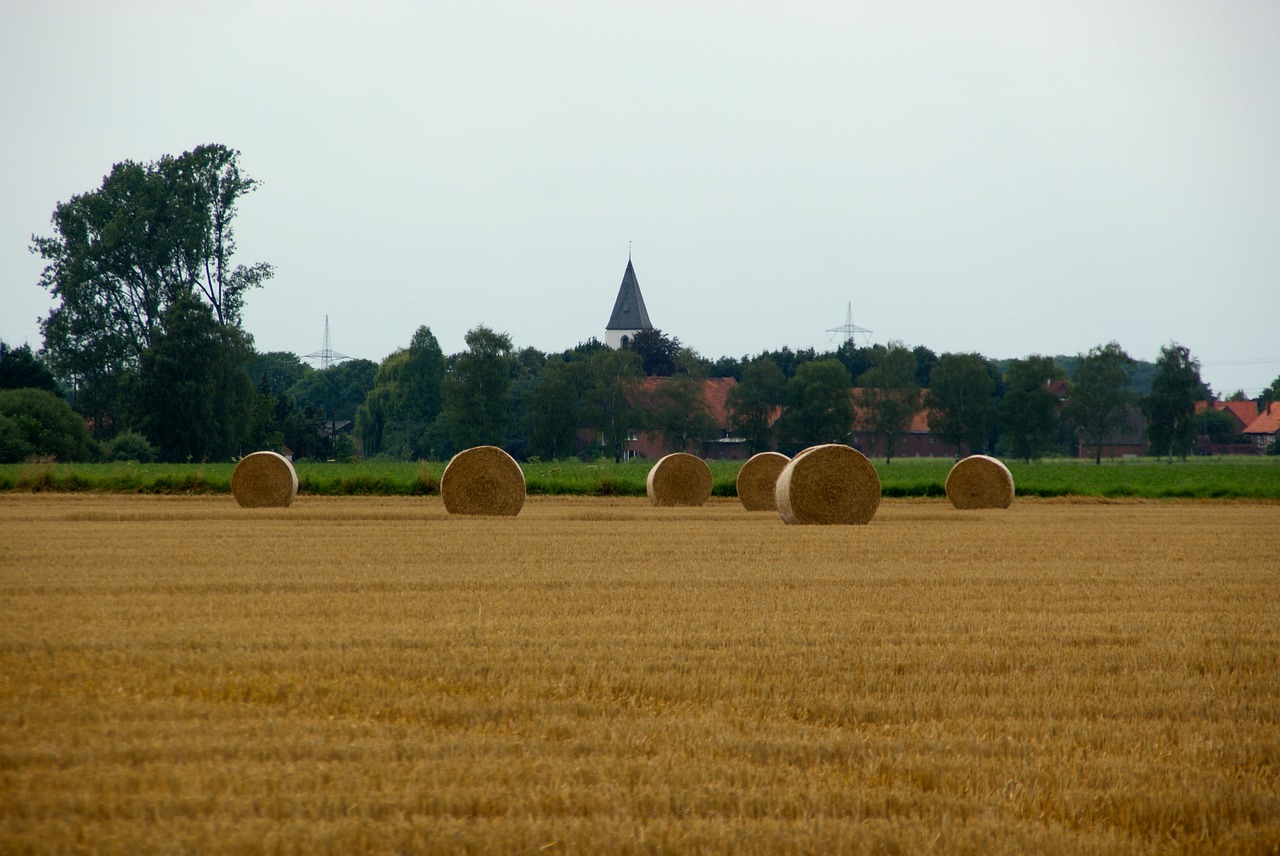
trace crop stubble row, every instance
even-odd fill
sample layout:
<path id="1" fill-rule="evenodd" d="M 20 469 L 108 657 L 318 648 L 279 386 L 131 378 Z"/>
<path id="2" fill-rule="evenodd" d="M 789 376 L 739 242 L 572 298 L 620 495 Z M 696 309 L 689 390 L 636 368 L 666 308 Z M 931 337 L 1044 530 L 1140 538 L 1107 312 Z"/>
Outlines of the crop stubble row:
<path id="1" fill-rule="evenodd" d="M 0 850 L 68 850 L 86 841 L 107 852 L 147 852 L 178 846 L 212 851 L 529 850 L 644 852 L 697 849 L 979 851 L 1270 849 L 1280 844 L 1280 505 L 1232 503 L 1072 503 L 1022 500 L 1008 511 L 956 512 L 943 501 L 886 501 L 869 527 L 792 527 L 724 500 L 699 509 L 654 509 L 643 500 L 532 498 L 518 519 L 449 519 L 437 499 L 301 499 L 291 510 L 243 511 L 226 499 L 75 496 L 0 496 Z"/>

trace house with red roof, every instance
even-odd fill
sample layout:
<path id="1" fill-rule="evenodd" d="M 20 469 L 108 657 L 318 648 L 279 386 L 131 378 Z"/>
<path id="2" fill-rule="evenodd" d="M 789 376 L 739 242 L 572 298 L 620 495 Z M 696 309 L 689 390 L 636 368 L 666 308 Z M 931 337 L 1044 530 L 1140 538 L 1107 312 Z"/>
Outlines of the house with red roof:
<path id="1" fill-rule="evenodd" d="M 1256 402 L 1251 400 L 1235 401 L 1212 401 L 1196 402 L 1195 411 L 1198 414 L 1211 409 L 1227 414 L 1233 421 L 1233 434 L 1243 436 L 1244 430 L 1258 418 L 1258 408 Z M 1208 435 L 1202 435 L 1198 438 L 1196 448 L 1199 455 L 1248 455 L 1258 453 L 1252 441 L 1244 443 L 1214 443 Z"/>
<path id="2" fill-rule="evenodd" d="M 686 452 L 707 459 L 741 460 L 749 457 L 746 438 L 733 436 L 730 429 L 729 392 L 738 385 L 735 378 L 723 378 L 709 378 L 698 380 L 703 405 L 709 417 L 709 429 L 702 435 L 690 438 L 683 449 L 674 447 L 658 430 L 636 428 L 628 431 L 622 454 L 624 460 L 639 458 L 657 459 L 674 452 Z M 665 385 L 677 381 L 671 377 L 644 377 L 629 397 L 631 405 L 653 416 L 663 407 L 662 390 Z M 578 431 L 578 452 L 599 447 L 601 440 L 589 428 Z"/>
<path id="3" fill-rule="evenodd" d="M 969 452 L 963 445 L 958 449 L 932 430 L 929 421 L 930 412 L 923 404 L 927 390 L 920 390 L 919 405 L 906 432 L 901 438 L 894 451 L 895 457 L 928 457 L 957 458 Z M 883 436 L 877 436 L 865 428 L 868 423 L 866 411 L 859 405 L 861 389 L 855 388 L 850 391 L 854 406 L 854 423 L 850 436 L 850 445 L 872 458 L 887 456 L 887 442 Z"/>
<path id="4" fill-rule="evenodd" d="M 1252 441 L 1256 450 L 1257 454 L 1265 454 L 1277 443 L 1280 436 L 1280 402 L 1273 401 L 1269 403 L 1241 433 Z"/>
<path id="5" fill-rule="evenodd" d="M 729 391 L 737 386 L 736 378 L 705 378 L 696 382 L 701 386 L 702 399 L 713 427 L 707 436 L 690 439 L 683 449 L 674 448 L 657 430 L 637 430 L 629 433 L 624 453 L 625 458 L 643 457 L 655 459 L 677 451 L 687 452 L 706 459 L 721 459 L 740 460 L 748 457 L 746 439 L 732 435 L 728 402 Z M 661 407 L 661 388 L 675 379 L 667 377 L 645 377 L 634 394 L 632 405 L 654 414 Z"/>

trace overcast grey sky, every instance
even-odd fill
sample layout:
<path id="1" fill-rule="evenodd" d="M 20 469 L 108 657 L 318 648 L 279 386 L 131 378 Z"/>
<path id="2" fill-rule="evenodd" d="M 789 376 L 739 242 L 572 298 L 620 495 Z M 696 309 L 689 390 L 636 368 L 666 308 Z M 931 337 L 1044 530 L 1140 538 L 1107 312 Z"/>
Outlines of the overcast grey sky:
<path id="1" fill-rule="evenodd" d="M 826 330 L 844 324 L 847 304 L 873 339 L 1002 357 L 1079 352 L 1116 339 L 1134 356 L 1153 360 L 1171 339 L 1190 347 L 1215 391 L 1259 393 L 1280 371 L 1280 2 L 1252 2 L 666 2 L 193 2 L 2 2 L 0 21 L 0 339 L 41 345 L 37 322 L 50 308 L 29 236 L 48 233 L 55 204 L 97 187 L 116 161 L 154 159 L 212 141 L 241 150 L 244 169 L 263 184 L 240 205 L 238 262 L 275 264 L 277 277 L 249 298 L 244 322 L 260 350 L 318 351 L 328 314 L 334 350 L 375 360 L 406 344 L 419 324 L 430 325 L 447 353 L 462 350 L 465 330 L 482 323 L 548 352 L 601 337 L 627 261 L 628 241 L 652 323 L 708 357 L 831 344 Z"/>

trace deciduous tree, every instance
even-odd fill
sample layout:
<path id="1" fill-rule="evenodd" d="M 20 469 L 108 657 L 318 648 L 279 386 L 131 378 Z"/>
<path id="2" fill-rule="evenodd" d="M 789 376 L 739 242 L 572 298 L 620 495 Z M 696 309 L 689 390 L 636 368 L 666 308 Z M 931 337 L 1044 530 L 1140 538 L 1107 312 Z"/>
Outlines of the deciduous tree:
<path id="1" fill-rule="evenodd" d="M 705 395 L 705 375 L 697 371 L 679 373 L 663 380 L 654 392 L 655 411 L 652 415 L 654 424 L 669 447 L 682 452 L 690 452 L 690 445 L 715 437 L 716 423 L 710 411 Z M 693 454 L 700 453 L 695 444 Z"/>
<path id="2" fill-rule="evenodd" d="M 747 364 L 743 370 L 741 382 L 729 391 L 728 404 L 732 429 L 745 438 L 750 449 L 754 453 L 773 449 L 775 444 L 774 425 L 786 401 L 787 380 L 782 371 L 774 361 L 766 357 L 760 357 Z"/>
<path id="3" fill-rule="evenodd" d="M 254 189 L 256 183 L 239 169 L 239 153 L 220 145 L 209 145 L 146 165 L 128 161 L 116 164 L 97 189 L 58 204 L 53 215 L 54 236 L 33 238 L 32 249 L 47 263 L 39 282 L 59 301 L 42 324 L 46 350 L 55 376 L 74 392 L 78 408 L 95 416 L 98 426 L 110 422 L 119 398 L 121 375 L 138 367 L 161 325 L 161 316 L 172 303 L 187 295 L 199 296 L 211 309 L 215 322 L 237 328 L 246 291 L 260 285 L 273 274 L 268 264 L 234 265 L 234 219 L 238 200 Z"/>
<path id="4" fill-rule="evenodd" d="M 586 361 L 582 416 L 585 426 L 596 432 L 605 451 L 617 462 L 621 462 L 629 430 L 646 428 L 644 413 L 636 407 L 636 392 L 643 377 L 640 357 L 629 349 L 596 351 Z"/>
<path id="5" fill-rule="evenodd" d="M 681 345 L 678 338 L 668 336 L 658 329 L 637 331 L 631 338 L 628 347 L 640 357 L 642 370 L 646 375 L 667 377 L 675 374 L 681 349 Z"/>
<path id="6" fill-rule="evenodd" d="M 442 381 L 443 407 L 440 418 L 446 435 L 457 451 L 480 445 L 500 445 L 512 416 L 511 397 L 513 362 L 511 338 L 480 324 L 463 337 L 469 349 L 458 355 Z"/>
<path id="7" fill-rule="evenodd" d="M 1064 374 L 1051 357 L 1035 355 L 1022 359 L 1011 360 L 1005 374 L 1006 391 L 997 410 L 1001 434 L 1009 454 L 1027 462 L 1044 454 L 1052 446 L 1056 432 L 1059 399 L 1049 388 L 1050 382 L 1064 378 Z"/>
<path id="8" fill-rule="evenodd" d="M 45 364 L 35 355 L 27 344 L 14 348 L 0 340 L 0 389 L 39 388 L 56 394 L 61 392 L 53 375 Z"/>
<path id="9" fill-rule="evenodd" d="M 978 353 L 948 353 L 942 355 L 932 373 L 925 403 L 929 410 L 930 428 L 941 436 L 944 441 L 955 448 L 957 458 L 966 450 L 971 453 L 981 450 L 986 443 L 992 419 L 994 383 L 984 358 Z"/>
<path id="10" fill-rule="evenodd" d="M 1128 424 L 1131 399 L 1127 369 L 1135 362 L 1116 341 L 1092 348 L 1088 353 L 1079 356 L 1076 364 L 1071 395 L 1066 407 L 1067 414 L 1081 434 L 1086 444 L 1094 447 L 1096 465 L 1101 463 L 1102 446 L 1114 431 Z"/>
<path id="11" fill-rule="evenodd" d="M 1185 459 L 1195 439 L 1195 402 L 1205 398 L 1205 389 L 1200 377 L 1200 364 L 1185 346 L 1172 343 L 1162 348 L 1150 394 L 1142 399 L 1142 409 L 1148 420 L 1148 436 L 1152 452 L 1155 456 L 1166 456 L 1170 464 L 1175 455 Z"/>
<path id="12" fill-rule="evenodd" d="M 853 408 L 851 398 L 851 381 L 848 371 L 841 362 L 835 359 L 801 363 L 786 387 L 787 407 L 779 421 L 779 432 L 785 451 L 792 454 L 808 446 L 823 443 L 847 443 L 853 422 Z"/>
<path id="13" fill-rule="evenodd" d="M 860 412 L 858 419 L 862 427 L 875 438 L 885 441 L 886 463 L 890 462 L 910 427 L 913 418 L 919 407 L 919 387 L 916 382 L 917 364 L 915 355 L 900 342 L 893 341 L 889 343 L 875 366 L 858 378 L 857 402 Z"/>
<path id="14" fill-rule="evenodd" d="M 217 322 L 210 307 L 190 294 L 178 296 L 165 311 L 149 347 L 142 355 L 135 382 L 129 385 L 130 410 L 145 435 L 166 461 L 225 460 L 242 451 L 241 444 L 247 438 L 252 420 L 254 390 L 245 368 L 249 350 L 239 330 Z"/>
<path id="15" fill-rule="evenodd" d="M 571 456 L 576 447 L 586 366 L 583 361 L 569 362 L 558 356 L 546 360 L 526 401 L 526 418 L 528 425 L 529 449 L 531 453 L 547 460 L 563 459 Z"/>

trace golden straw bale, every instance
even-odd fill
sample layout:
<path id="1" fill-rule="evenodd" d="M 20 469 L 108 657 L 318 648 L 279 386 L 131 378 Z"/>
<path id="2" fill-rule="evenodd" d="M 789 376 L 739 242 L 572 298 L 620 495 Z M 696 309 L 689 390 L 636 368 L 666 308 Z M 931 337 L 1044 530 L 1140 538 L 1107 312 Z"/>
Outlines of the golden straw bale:
<path id="1" fill-rule="evenodd" d="M 828 444 L 808 448 L 793 458 L 780 473 L 775 488 L 777 508 L 783 520 L 789 524 L 866 524 L 874 517 L 880 501 L 880 481 L 874 466 L 863 454 L 849 446 L 840 444 Z"/>
<path id="2" fill-rule="evenodd" d="M 787 456 L 776 452 L 762 452 L 753 456 L 744 463 L 736 479 L 736 492 L 744 508 L 749 511 L 776 511 L 774 491 L 777 478 L 790 460 Z"/>
<path id="3" fill-rule="evenodd" d="M 268 507 L 289 507 L 295 499 L 298 488 L 298 481 L 295 469 L 288 459 L 274 451 L 258 451 L 245 456 L 239 461 L 233 471 L 231 479 L 231 489 L 234 497 L 240 506 L 249 508 Z"/>
<path id="4" fill-rule="evenodd" d="M 1007 508 L 1012 504 L 1014 496 L 1014 483 L 1011 473 L 1001 461 L 985 455 L 972 455 L 956 463 L 949 472 L 945 484 L 945 493 L 956 509 Z"/>
<path id="5" fill-rule="evenodd" d="M 683 453 L 673 453 L 658 460 L 648 473 L 646 481 L 646 493 L 654 506 L 701 506 L 710 498 L 712 487 L 712 473 L 706 462 L 694 455 Z"/>
<path id="6" fill-rule="evenodd" d="M 452 458 L 441 477 L 440 490 L 446 511 L 452 514 L 498 516 L 516 516 L 525 502 L 526 488 L 523 472 L 515 460 L 501 448 L 494 446 L 479 446 L 462 451 Z"/>

